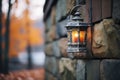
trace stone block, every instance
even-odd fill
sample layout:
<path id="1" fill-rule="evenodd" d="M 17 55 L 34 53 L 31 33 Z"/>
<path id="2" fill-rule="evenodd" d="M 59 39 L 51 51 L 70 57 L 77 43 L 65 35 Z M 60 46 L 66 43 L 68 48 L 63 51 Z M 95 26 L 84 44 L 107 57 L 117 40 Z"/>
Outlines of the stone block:
<path id="1" fill-rule="evenodd" d="M 76 71 L 76 80 L 85 80 L 85 70 L 86 62 L 83 60 L 77 60 Z"/>
<path id="2" fill-rule="evenodd" d="M 100 71 L 101 79 L 99 80 L 120 80 L 120 60 L 116 60 L 110 59 L 112 60 L 109 59 L 105 59 L 107 60 L 102 60 L 100 66 Z"/>
<path id="3" fill-rule="evenodd" d="M 46 56 L 53 56 L 52 43 L 48 43 L 50 44 L 46 44 L 45 47 L 45 52 Z"/>
<path id="4" fill-rule="evenodd" d="M 53 41 L 55 42 L 50 43 L 45 46 L 45 53 L 47 56 L 51 56 L 60 57 L 61 55 L 59 47 L 59 45 L 58 41 Z"/>
<path id="5" fill-rule="evenodd" d="M 51 41 L 49 36 L 48 35 L 48 30 L 45 34 L 45 43 L 49 43 Z"/>
<path id="6" fill-rule="evenodd" d="M 66 1 L 68 0 L 58 0 L 56 7 L 56 22 L 58 22 L 62 17 L 66 15 Z"/>
<path id="7" fill-rule="evenodd" d="M 53 55 L 56 57 L 60 57 L 61 55 L 59 47 L 59 45 L 58 41 L 56 41 L 52 43 Z"/>
<path id="8" fill-rule="evenodd" d="M 54 5 L 51 10 L 51 14 L 50 15 L 46 21 L 45 26 L 46 26 L 45 30 L 46 28 L 46 34 L 45 36 L 46 40 L 45 38 L 46 42 L 50 42 L 58 38 L 57 32 L 56 29 L 56 7 Z"/>
<path id="9" fill-rule="evenodd" d="M 58 43 L 60 50 L 62 56 L 67 57 L 68 56 L 67 53 L 68 55 L 67 50 L 67 38 L 63 38 L 59 40 Z"/>
<path id="10" fill-rule="evenodd" d="M 51 27 L 52 26 L 51 21 L 51 16 L 49 16 L 46 21 L 46 26 L 45 24 L 46 30 L 47 32 Z"/>
<path id="11" fill-rule="evenodd" d="M 58 73 L 58 62 L 56 58 L 54 57 L 46 57 L 45 62 L 45 67 L 46 71 L 47 71 L 55 75 L 56 74 Z"/>
<path id="12" fill-rule="evenodd" d="M 92 44 L 93 42 L 92 46 L 93 54 L 95 57 L 104 58 L 120 58 L 120 49 L 119 51 L 120 45 L 120 37 L 119 33 L 120 27 L 117 26 L 119 25 L 116 25 L 112 19 L 104 19 L 104 20 L 97 24 L 95 24 L 94 29 L 93 36 L 93 40 Z"/>
<path id="13" fill-rule="evenodd" d="M 46 42 L 52 42 L 52 41 L 57 39 L 58 37 L 56 29 L 56 25 L 52 25 L 48 32 L 47 31 L 46 38 Z"/>
<path id="14" fill-rule="evenodd" d="M 61 76 L 61 80 L 75 80 L 75 67 L 76 61 L 74 60 L 72 60 L 68 58 L 61 58 L 59 62 L 59 72 Z"/>
<path id="15" fill-rule="evenodd" d="M 87 78 L 86 80 L 100 80 L 100 60 L 88 60 L 86 61 L 86 78 Z M 84 80 L 85 80 L 85 79 Z"/>
<path id="16" fill-rule="evenodd" d="M 58 36 L 56 30 L 56 20 L 55 22 L 56 18 L 56 7 L 54 5 L 51 10 L 51 14 L 48 18 L 45 23 L 45 29 L 46 33 L 45 38 L 46 41 L 44 42 L 50 42 L 58 38 Z"/>
<path id="17" fill-rule="evenodd" d="M 56 24 L 56 6 L 53 6 L 51 12 L 51 24 L 54 25 Z"/>
<path id="18" fill-rule="evenodd" d="M 67 15 L 69 13 L 71 9 L 75 6 L 76 2 L 76 0 L 65 0 L 68 1 L 66 3 L 67 11 Z"/>
<path id="19" fill-rule="evenodd" d="M 64 20 L 58 23 L 57 24 L 57 29 L 56 27 L 57 33 L 59 37 L 60 38 L 66 35 L 67 35 L 67 31 L 65 27 L 67 20 Z"/>
<path id="20" fill-rule="evenodd" d="M 59 80 L 57 78 L 50 73 L 48 72 L 46 72 L 45 76 L 45 80 Z"/>

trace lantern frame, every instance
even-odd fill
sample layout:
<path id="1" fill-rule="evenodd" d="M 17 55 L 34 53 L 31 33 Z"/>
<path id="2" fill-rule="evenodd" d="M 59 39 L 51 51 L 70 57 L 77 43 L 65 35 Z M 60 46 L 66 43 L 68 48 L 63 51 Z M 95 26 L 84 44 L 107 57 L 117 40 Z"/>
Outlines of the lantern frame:
<path id="1" fill-rule="evenodd" d="M 69 18 L 69 20 L 66 26 L 68 37 L 68 42 L 67 53 L 71 53 L 75 54 L 73 53 L 77 54 L 76 53 L 81 55 L 79 56 L 86 56 L 87 50 L 88 52 L 87 47 L 87 29 L 89 25 L 90 27 L 90 24 L 88 23 L 83 22 L 83 18 L 82 20 L 81 15 L 79 9 L 78 11 L 79 7 L 82 7 L 80 5 L 76 5 L 75 8 L 74 6 L 70 13 Z M 78 40 L 77 38 L 78 41 L 77 42 L 73 42 L 72 38 L 73 38 L 72 32 L 74 31 L 72 30 L 76 30 L 78 33 L 78 38 L 77 36 Z M 80 35 L 81 31 L 82 31 L 86 32 L 84 34 L 84 39 L 82 43 L 80 41 L 81 36 L 80 38 L 81 34 Z"/>

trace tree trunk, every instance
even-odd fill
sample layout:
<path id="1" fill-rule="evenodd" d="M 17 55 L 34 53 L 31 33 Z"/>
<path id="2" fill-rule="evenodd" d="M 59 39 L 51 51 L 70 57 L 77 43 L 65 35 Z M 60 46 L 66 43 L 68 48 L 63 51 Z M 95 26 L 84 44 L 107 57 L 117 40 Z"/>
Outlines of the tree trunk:
<path id="1" fill-rule="evenodd" d="M 5 39 L 5 49 L 4 53 L 5 51 L 4 56 L 4 73 L 7 74 L 9 69 L 9 64 L 8 66 L 9 60 L 9 34 L 10 20 L 10 15 L 12 4 L 11 5 L 11 0 L 9 0 L 9 6 L 6 20 L 6 26 Z"/>
<path id="2" fill-rule="evenodd" d="M 31 47 L 28 42 L 28 49 L 27 47 L 28 57 L 28 69 L 32 69 L 32 56 L 31 51 Z"/>
<path id="3" fill-rule="evenodd" d="M 2 58 L 2 0 L 0 0 L 0 73 L 4 72 L 2 71 L 3 69 L 3 65 L 2 61 L 3 63 Z"/>

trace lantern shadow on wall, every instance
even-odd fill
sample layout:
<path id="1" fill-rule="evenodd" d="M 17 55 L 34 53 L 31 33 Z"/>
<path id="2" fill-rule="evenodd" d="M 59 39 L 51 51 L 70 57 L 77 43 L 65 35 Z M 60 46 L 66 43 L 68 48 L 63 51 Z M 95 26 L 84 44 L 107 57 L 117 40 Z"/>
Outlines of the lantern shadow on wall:
<path id="1" fill-rule="evenodd" d="M 92 55 L 91 52 L 91 23 L 87 23 L 83 22 L 83 18 L 82 20 L 80 12 L 79 10 L 81 10 L 78 8 L 82 7 L 80 5 L 76 5 L 71 11 L 69 17 L 69 21 L 68 21 L 66 26 L 68 39 L 68 43 L 67 52 L 69 57 L 74 58 L 85 58 Z"/>

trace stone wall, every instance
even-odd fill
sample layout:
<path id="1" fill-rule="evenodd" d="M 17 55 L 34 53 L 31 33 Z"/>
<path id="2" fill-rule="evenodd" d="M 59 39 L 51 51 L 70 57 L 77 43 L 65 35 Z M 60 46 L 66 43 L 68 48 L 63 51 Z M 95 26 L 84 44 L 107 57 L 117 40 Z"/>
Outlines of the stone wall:
<path id="1" fill-rule="evenodd" d="M 120 68 L 119 70 L 120 64 L 120 59 L 119 61 L 120 55 L 120 31 L 120 27 L 118 23 L 117 25 L 115 19 L 116 21 L 116 16 L 119 16 L 120 14 L 116 12 L 119 11 L 120 6 L 119 8 L 117 1 L 120 1 L 118 0 L 113 0 L 114 3 L 113 4 L 112 10 L 114 21 L 111 17 L 111 19 L 104 19 L 100 22 L 95 24 L 94 26 L 94 30 L 92 40 L 93 38 L 92 45 L 92 52 L 93 58 L 87 59 L 72 59 L 68 58 L 68 55 L 66 51 L 67 45 L 66 31 L 65 27 L 67 19 L 67 16 L 70 10 L 75 4 L 76 0 L 58 0 L 56 4 L 52 5 L 52 7 L 49 16 L 45 21 L 46 30 L 44 31 L 46 32 L 45 39 L 45 49 L 46 59 L 45 63 L 46 75 L 46 80 L 119 80 L 120 78 Z M 117 17 L 118 18 L 117 20 L 119 23 L 119 17 Z M 84 14 L 84 9 L 83 12 Z"/>

